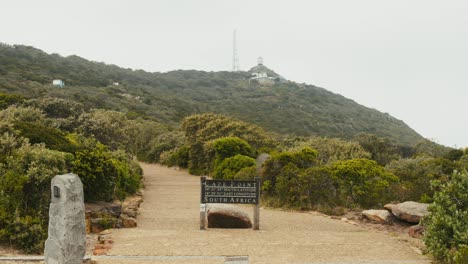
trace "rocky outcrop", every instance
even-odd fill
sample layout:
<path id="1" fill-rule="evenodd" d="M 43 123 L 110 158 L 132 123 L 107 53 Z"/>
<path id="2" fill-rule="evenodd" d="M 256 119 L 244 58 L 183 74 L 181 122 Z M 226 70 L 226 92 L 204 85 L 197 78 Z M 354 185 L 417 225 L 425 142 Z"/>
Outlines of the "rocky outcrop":
<path id="1" fill-rule="evenodd" d="M 419 223 L 422 217 L 426 216 L 428 213 L 427 209 L 429 205 L 424 203 L 420 203 L 411 201 L 401 203 L 397 204 L 388 204 L 384 206 L 384 208 L 391 211 L 393 215 L 394 215 L 399 219 L 412 223 Z"/>
<path id="2" fill-rule="evenodd" d="M 362 214 L 367 218 L 375 222 L 382 223 L 388 223 L 390 220 L 392 216 L 392 215 L 389 211 L 385 210 L 375 210 L 371 209 L 373 210 L 366 210 L 362 211 Z"/>
<path id="3" fill-rule="evenodd" d="M 239 207 L 231 205 L 223 204 L 209 204 L 207 210 L 208 228 L 252 228 L 252 222 L 248 214 L 241 210 Z"/>

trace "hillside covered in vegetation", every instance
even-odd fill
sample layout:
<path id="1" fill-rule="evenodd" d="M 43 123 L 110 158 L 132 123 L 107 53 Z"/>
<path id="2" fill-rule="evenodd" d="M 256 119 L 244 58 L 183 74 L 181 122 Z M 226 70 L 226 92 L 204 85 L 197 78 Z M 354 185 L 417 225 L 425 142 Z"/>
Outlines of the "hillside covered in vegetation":
<path id="1" fill-rule="evenodd" d="M 148 117 L 159 122 L 176 127 L 184 117 L 194 114 L 210 112 L 227 115 L 258 125 L 270 131 L 281 134 L 301 136 L 322 136 L 349 139 L 358 133 L 364 132 L 391 139 L 396 142 L 407 145 L 414 145 L 423 138 L 403 122 L 389 115 L 361 105 L 342 96 L 312 85 L 299 84 L 292 82 L 278 82 L 273 85 L 264 85 L 248 81 L 252 73 L 244 72 L 208 72 L 189 70 L 182 70 L 163 73 L 151 73 L 140 70 L 132 70 L 90 61 L 76 56 L 63 57 L 57 54 L 48 54 L 35 48 L 26 46 L 10 46 L 3 43 L 0 47 L 0 92 L 11 94 L 18 94 L 28 98 L 54 97 L 73 100 L 82 103 L 86 109 L 101 108 L 125 112 Z M 55 78 L 65 81 L 65 88 L 52 87 L 51 83 Z"/>

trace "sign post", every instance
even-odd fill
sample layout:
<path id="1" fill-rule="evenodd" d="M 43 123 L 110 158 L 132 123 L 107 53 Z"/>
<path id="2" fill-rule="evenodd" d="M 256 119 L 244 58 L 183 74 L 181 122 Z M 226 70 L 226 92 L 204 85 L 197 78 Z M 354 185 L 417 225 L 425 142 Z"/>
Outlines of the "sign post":
<path id="1" fill-rule="evenodd" d="M 201 185 L 201 193 L 200 216 L 200 229 L 204 231 L 206 223 L 206 204 L 209 203 L 243 204 L 254 204 L 254 219 L 253 230 L 259 230 L 259 224 L 260 212 L 259 208 L 260 190 L 260 178 L 256 177 L 254 181 L 219 180 L 206 180 L 206 177 L 200 177 Z"/>
<path id="2" fill-rule="evenodd" d="M 200 178 L 202 192 L 201 193 L 200 213 L 200 230 L 204 230 L 206 225 L 205 220 L 206 222 L 206 201 L 205 203 L 203 197 L 204 191 L 204 187 L 206 180 L 206 176 L 205 178 L 204 176 Z"/>
<path id="3" fill-rule="evenodd" d="M 259 202 L 258 200 L 254 207 L 254 220 L 253 229 L 255 230 L 259 230 L 260 216 L 260 207 Z M 259 177 L 255 177 L 255 181 L 257 182 L 257 186 L 260 186 L 260 179 Z"/>

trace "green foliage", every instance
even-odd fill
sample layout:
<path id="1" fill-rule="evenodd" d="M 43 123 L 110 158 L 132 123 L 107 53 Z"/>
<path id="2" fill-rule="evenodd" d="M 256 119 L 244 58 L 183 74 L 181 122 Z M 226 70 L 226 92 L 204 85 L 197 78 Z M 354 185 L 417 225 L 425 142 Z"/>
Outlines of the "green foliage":
<path id="1" fill-rule="evenodd" d="M 77 174 L 82 180 L 84 187 L 85 201 L 111 201 L 115 198 L 122 200 L 129 194 L 134 194 L 140 188 L 142 176 L 142 171 L 140 167 L 129 155 L 122 151 L 116 151 L 112 152 L 104 145 L 98 142 L 75 135 L 72 140 L 81 146 L 79 150 L 75 154 L 75 158 L 73 162 L 73 173 Z"/>
<path id="2" fill-rule="evenodd" d="M 75 160 L 73 164 L 73 173 L 77 174 L 81 179 L 83 183 L 85 198 L 86 201 L 111 201 L 114 197 L 114 189 L 118 180 L 118 172 L 113 163 L 112 160 L 111 154 L 105 146 L 100 143 L 97 143 L 94 149 L 86 149 L 76 152 L 75 156 Z"/>
<path id="3" fill-rule="evenodd" d="M 288 164 L 292 164 L 299 169 L 306 169 L 314 165 L 315 165 L 317 154 L 317 152 L 310 148 L 306 147 L 298 151 L 283 152 L 271 155 L 271 157 L 265 161 L 263 166 L 262 177 L 263 181 L 268 183 L 266 184 L 272 187 L 263 189 L 269 194 L 274 194 L 274 190 L 276 183 L 277 177 L 284 173 L 283 170 Z"/>
<path id="4" fill-rule="evenodd" d="M 0 230 L 0 239 L 3 238 L 7 240 L 10 244 L 16 247 L 23 249 L 27 253 L 37 253 L 42 252 L 44 247 L 44 243 L 47 237 L 47 226 L 44 222 L 44 218 L 29 216 L 29 215 L 22 217 L 16 215 L 13 221 L 7 225 L 5 229 Z M 2 231 L 4 232 L 2 235 Z"/>
<path id="5" fill-rule="evenodd" d="M 438 144 L 427 139 L 422 139 L 416 144 L 414 148 L 415 150 L 415 156 L 422 156 L 438 158 L 439 157 L 443 157 L 447 155 L 452 149 L 448 147 Z"/>
<path id="6" fill-rule="evenodd" d="M 375 206 L 381 206 L 390 200 L 391 196 L 391 185 L 399 181 L 398 177 L 386 171 L 374 161 L 366 159 L 355 159 L 351 160 L 334 162 L 331 166 L 332 174 L 336 177 L 341 187 L 343 198 L 347 206 L 353 206 L 355 205 L 367 208 Z"/>
<path id="7" fill-rule="evenodd" d="M 69 170 L 73 155 L 47 149 L 42 145 L 36 145 L 24 144 L 20 147 L 12 151 L 11 155 L 7 157 L 5 163 L 0 168 L 0 240 L 5 241 L 15 246 L 22 248 L 28 252 L 40 252 L 47 233 L 47 223 L 43 220 L 48 218 L 48 205 L 50 202 L 50 182 L 53 176 L 65 173 Z"/>
<path id="8" fill-rule="evenodd" d="M 444 158 L 452 161 L 456 161 L 460 160 L 463 155 L 464 155 L 464 151 L 460 149 L 452 149 L 444 155 Z"/>
<path id="9" fill-rule="evenodd" d="M 459 169 L 460 166 L 456 163 L 446 159 L 441 158 L 417 157 L 416 158 L 395 160 L 389 163 L 385 168 L 390 172 L 396 175 L 400 178 L 400 184 L 394 187 L 394 198 L 399 201 L 408 201 L 408 200 L 424 202 L 431 202 L 434 193 L 430 186 L 430 182 L 433 180 L 440 180 L 444 182 L 449 178 L 453 171 Z"/>
<path id="10" fill-rule="evenodd" d="M 100 142 L 114 150 L 121 148 L 125 148 L 130 139 L 129 134 L 125 131 L 131 128 L 127 126 L 127 119 L 125 114 L 120 112 L 99 109 L 95 109 L 90 112 L 82 114 L 79 118 L 80 127 L 78 131 L 89 137 L 94 137 Z"/>
<path id="11" fill-rule="evenodd" d="M 196 174 L 207 174 L 210 170 L 212 164 L 215 157 L 210 154 L 213 149 L 209 147 L 211 144 L 206 145 L 210 141 L 225 137 L 236 137 L 243 140 L 249 144 L 254 149 L 273 147 L 273 136 L 269 134 L 259 127 L 233 118 L 212 114 L 203 114 L 189 117 L 185 119 L 182 125 L 186 140 L 189 144 L 190 149 L 189 156 L 189 172 Z M 231 140 L 236 144 L 240 143 L 235 140 Z M 240 146 L 238 148 L 244 148 Z"/>
<path id="12" fill-rule="evenodd" d="M 453 173 L 450 180 L 445 183 L 438 181 L 433 181 L 433 188 L 437 190 L 434 197 L 434 201 L 429 207 L 430 214 L 423 219 L 423 224 L 427 227 L 423 238 L 429 252 L 433 254 L 436 259 L 445 263 L 456 264 L 463 264 L 468 262 L 468 175 L 466 171 L 462 173 L 457 172 Z"/>
<path id="13" fill-rule="evenodd" d="M 413 155 L 411 147 L 408 149 L 402 146 L 399 146 L 388 138 L 382 138 L 372 134 L 363 133 L 359 133 L 353 137 L 353 141 L 357 142 L 363 149 L 371 154 L 370 160 L 371 159 L 375 161 L 380 165 L 384 166 L 388 163 L 393 160 L 399 159 L 402 157 L 407 157 Z"/>
<path id="14" fill-rule="evenodd" d="M 294 147 L 291 148 L 291 150 L 297 150 L 305 147 L 309 147 L 313 149 L 317 150 L 318 154 L 317 160 L 323 165 L 330 164 L 336 161 L 343 160 L 362 158 L 369 158 L 371 157 L 370 153 L 366 152 L 358 143 L 354 142 L 345 141 L 340 139 L 334 138 L 328 138 L 314 137 L 302 142 L 298 142 L 294 143 Z"/>
<path id="15" fill-rule="evenodd" d="M 116 151 L 111 153 L 112 157 L 111 162 L 117 173 L 116 182 L 116 187 L 114 195 L 121 200 L 124 200 L 127 195 L 135 194 L 139 190 L 141 186 L 142 172 L 141 168 L 136 161 L 132 160 L 132 158 L 122 151 Z"/>
<path id="16" fill-rule="evenodd" d="M 250 157 L 239 154 L 235 155 L 236 156 L 226 158 L 219 163 L 214 169 L 213 178 L 216 179 L 237 179 L 236 176 L 242 169 L 255 166 L 255 159 Z"/>
<path id="17" fill-rule="evenodd" d="M 255 156 L 255 151 L 246 141 L 241 139 L 237 137 L 225 137 L 217 139 L 213 142 L 213 148 L 216 154 L 216 159 L 223 160 L 229 157 L 231 157 L 239 154 L 251 157 Z"/>
<path id="18" fill-rule="evenodd" d="M 160 162 L 165 165 L 168 166 L 172 167 L 173 166 L 177 166 L 181 168 L 188 168 L 189 160 L 189 155 L 190 147 L 186 146 L 181 146 L 173 149 L 169 151 L 163 152 L 161 155 Z"/>
<path id="19" fill-rule="evenodd" d="M 20 103 L 24 101 L 24 99 L 22 96 L 18 95 L 2 93 L 0 93 L 0 110 L 3 109 L 7 108 L 8 106 Z"/>
<path id="20" fill-rule="evenodd" d="M 19 131 L 21 136 L 25 138 L 28 138 L 30 143 L 35 144 L 40 143 L 44 143 L 49 149 L 72 153 L 76 150 L 76 146 L 71 143 L 63 132 L 55 128 L 38 123 L 28 122 L 20 122 L 15 122 L 14 127 Z"/>

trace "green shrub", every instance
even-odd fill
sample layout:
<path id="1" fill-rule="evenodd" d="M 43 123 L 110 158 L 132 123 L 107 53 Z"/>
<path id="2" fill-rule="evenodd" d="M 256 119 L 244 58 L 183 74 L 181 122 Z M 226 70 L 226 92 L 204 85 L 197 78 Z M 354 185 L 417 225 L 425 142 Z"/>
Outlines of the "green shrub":
<path id="1" fill-rule="evenodd" d="M 352 159 L 354 160 L 341 161 L 333 163 L 331 166 L 332 174 L 337 178 L 343 197 L 341 198 L 345 205 L 350 207 L 357 206 L 361 206 L 367 208 L 375 206 L 381 206 L 391 200 L 391 185 L 399 181 L 398 177 L 389 172 L 386 171 L 374 161 L 366 159 Z"/>
<path id="2" fill-rule="evenodd" d="M 81 179 L 83 183 L 85 199 L 87 201 L 111 201 L 114 197 L 114 188 L 116 187 L 116 183 L 118 179 L 118 172 L 113 163 L 111 155 L 106 146 L 99 143 L 97 143 L 95 149 L 87 149 L 76 152 L 75 156 L 75 160 L 73 164 L 73 173 L 77 174 Z"/>
<path id="3" fill-rule="evenodd" d="M 445 263 L 456 264 L 463 264 L 468 263 L 468 175 L 466 171 L 464 173 L 454 172 L 448 182 L 444 183 L 437 181 L 433 181 L 433 188 L 437 190 L 434 197 L 434 201 L 429 207 L 430 214 L 423 219 L 423 224 L 427 227 L 423 239 L 429 252 L 433 254 L 436 259 Z"/>
<path id="4" fill-rule="evenodd" d="M 225 159 L 216 166 L 214 170 L 213 177 L 215 179 L 235 179 L 236 174 L 245 168 L 255 166 L 255 161 L 253 158 L 239 154 Z"/>
<path id="5" fill-rule="evenodd" d="M 47 237 L 47 226 L 43 218 L 39 217 L 35 217 L 27 215 L 23 217 L 16 216 L 14 220 L 11 224 L 7 226 L 7 230 L 6 232 L 9 238 L 10 244 L 18 248 L 23 249 L 27 253 L 38 253 L 43 251 L 44 247 L 44 243 Z"/>
<path id="6" fill-rule="evenodd" d="M 305 147 L 297 151 L 282 152 L 280 153 L 272 154 L 271 157 L 266 160 L 263 166 L 262 173 L 262 180 L 268 184 L 271 188 L 264 189 L 268 194 L 273 194 L 276 183 L 277 177 L 283 173 L 283 168 L 289 164 L 294 164 L 297 168 L 302 169 L 306 169 L 315 165 L 316 163 L 317 152 L 309 147 Z"/>
<path id="7" fill-rule="evenodd" d="M 432 202 L 432 198 L 435 192 L 431 189 L 431 180 L 440 180 L 445 183 L 454 170 L 458 170 L 461 166 L 457 163 L 443 158 L 419 157 L 415 158 L 395 160 L 386 165 L 386 170 L 394 174 L 400 178 L 400 183 L 396 186 L 394 188 L 395 199 L 399 201 L 407 201 L 409 200 L 423 202 Z"/>
<path id="8" fill-rule="evenodd" d="M 246 156 L 253 157 L 255 153 L 254 149 L 244 140 L 237 137 L 224 137 L 215 140 L 212 144 L 214 150 L 216 154 L 216 159 L 223 160 L 227 158 L 232 157 L 238 154 Z"/>
<path id="9" fill-rule="evenodd" d="M 11 156 L 7 157 L 6 161 L 0 169 L 0 239 L 10 244 L 23 249 L 28 252 L 37 253 L 41 251 L 45 239 L 47 235 L 47 222 L 43 220 L 48 218 L 48 206 L 50 202 L 50 181 L 55 175 L 69 172 L 73 155 L 47 149 L 42 145 L 35 145 L 25 144 L 12 152 Z"/>
<path id="10" fill-rule="evenodd" d="M 168 151 L 162 152 L 160 158 L 160 162 L 164 165 L 172 167 L 173 166 L 177 166 L 181 168 L 187 168 L 189 163 L 189 153 L 190 147 L 188 146 L 181 146 Z"/>
<path id="11" fill-rule="evenodd" d="M 15 129 L 19 130 L 21 137 L 28 138 L 30 143 L 35 144 L 40 143 L 44 143 L 49 149 L 72 153 L 76 151 L 76 146 L 71 143 L 63 132 L 55 128 L 38 123 L 32 122 L 25 122 L 19 121 L 14 124 Z"/>
<path id="12" fill-rule="evenodd" d="M 18 95 L 2 93 L 0 93 L 0 109 L 4 109 L 11 105 L 23 102 L 24 100 L 24 98 L 22 96 Z"/>

